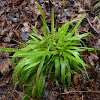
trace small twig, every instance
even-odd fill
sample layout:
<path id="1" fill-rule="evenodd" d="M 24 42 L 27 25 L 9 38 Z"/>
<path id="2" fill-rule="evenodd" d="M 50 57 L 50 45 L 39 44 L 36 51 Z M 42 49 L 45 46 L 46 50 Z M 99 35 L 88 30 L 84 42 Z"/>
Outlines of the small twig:
<path id="1" fill-rule="evenodd" d="M 25 17 L 24 17 L 21 22 L 20 22 L 16 28 L 16 30 L 19 28 L 20 24 L 24 23 L 22 22 L 27 18 Z"/>
<path id="2" fill-rule="evenodd" d="M 63 93 L 60 94 L 65 94 L 74 93 L 78 92 L 77 93 L 83 92 L 81 93 L 90 92 L 100 92 L 100 91 L 95 91 L 89 90 L 91 91 L 71 91 Z"/>
<path id="3" fill-rule="evenodd" d="M 82 96 L 82 100 L 84 100 L 83 97 L 83 93 Z"/>
<path id="4" fill-rule="evenodd" d="M 90 21 L 88 17 L 86 17 L 87 20 L 90 26 L 96 33 L 100 34 L 100 31 L 97 31 L 96 28 L 94 28 Z"/>
<path id="5" fill-rule="evenodd" d="M 17 100 L 13 94 L 14 93 L 9 92 L 10 95 L 11 93 L 11 100 L 14 100 L 12 99 Z M 8 97 L 9 99 L 9 96 Z"/>
<path id="6" fill-rule="evenodd" d="M 11 95 L 12 93 L 11 98 L 11 100 L 13 100 L 14 94 L 13 96 L 14 92 L 14 89 L 15 91 L 18 85 L 18 83 L 14 84 L 14 85 Z"/>

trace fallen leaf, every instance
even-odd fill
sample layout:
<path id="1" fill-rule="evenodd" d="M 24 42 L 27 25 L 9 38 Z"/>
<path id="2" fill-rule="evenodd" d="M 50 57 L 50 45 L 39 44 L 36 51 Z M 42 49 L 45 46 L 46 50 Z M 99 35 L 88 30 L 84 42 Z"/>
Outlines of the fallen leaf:
<path id="1" fill-rule="evenodd" d="M 14 33 L 11 31 L 9 31 L 9 35 L 8 33 L 7 37 L 4 38 L 4 42 L 8 42 L 8 44 L 11 40 L 11 36 L 12 37 Z"/>
<path id="2" fill-rule="evenodd" d="M 100 48 L 100 40 L 99 38 L 97 42 L 94 46 L 94 48 Z"/>
<path id="3" fill-rule="evenodd" d="M 24 32 L 29 32 L 30 30 L 29 22 L 24 22 L 23 25 L 24 26 L 21 31 Z"/>
<path id="4" fill-rule="evenodd" d="M 36 2 L 35 1 L 34 8 L 34 13 L 36 18 L 36 20 L 38 16 L 42 14 L 41 13 Z"/>
<path id="5" fill-rule="evenodd" d="M 8 58 L 4 60 L 0 65 L 0 72 L 4 75 L 8 75 L 9 73 L 8 69 L 9 71 L 9 65 L 11 65 L 10 59 Z"/>
<path id="6" fill-rule="evenodd" d="M 86 17 L 86 14 L 84 12 L 83 14 L 79 14 L 76 18 L 72 19 L 75 20 L 82 18 L 84 14 Z"/>
<path id="7" fill-rule="evenodd" d="M 89 55 L 88 59 L 91 66 L 94 66 L 95 63 L 97 63 L 99 58 L 96 54 L 90 53 L 90 57 Z"/>
<path id="8" fill-rule="evenodd" d="M 76 85 L 79 84 L 79 80 L 81 77 L 81 75 L 79 74 L 75 74 L 73 78 L 73 80 Z"/>
<path id="9" fill-rule="evenodd" d="M 99 58 L 96 54 L 90 53 L 90 55 L 94 61 L 98 61 Z"/>
<path id="10" fill-rule="evenodd" d="M 95 16 L 95 17 L 91 23 L 92 23 L 94 27 L 96 27 L 99 32 L 100 30 L 100 18 L 97 17 L 99 16 Z"/>

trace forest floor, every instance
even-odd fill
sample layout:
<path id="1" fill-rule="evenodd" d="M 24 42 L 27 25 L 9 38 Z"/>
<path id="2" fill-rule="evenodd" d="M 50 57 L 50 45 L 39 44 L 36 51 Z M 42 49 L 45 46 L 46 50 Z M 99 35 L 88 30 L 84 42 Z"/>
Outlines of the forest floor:
<path id="1" fill-rule="evenodd" d="M 74 19 L 77 19 L 82 17 L 84 13 L 86 13 L 86 17 L 76 31 L 74 35 L 76 35 L 84 33 L 91 32 L 91 34 L 89 34 L 88 38 L 84 38 L 82 39 L 88 47 L 95 48 L 100 48 L 100 10 L 100 3 L 96 8 L 95 5 L 100 1 L 98 0 L 0 0 L 0 47 L 16 48 L 20 48 L 19 47 L 20 44 L 17 42 L 25 43 L 29 37 L 29 35 L 28 34 L 33 32 L 32 27 L 33 26 L 34 26 L 40 31 L 39 34 L 42 34 L 41 31 L 43 27 L 41 19 L 41 14 L 36 3 L 36 1 L 40 4 L 43 10 L 47 24 L 50 26 L 51 20 L 52 7 L 54 6 L 54 10 L 55 10 L 54 14 L 55 20 L 55 25 L 59 27 L 61 27 L 64 23 L 69 22 L 72 17 L 74 12 Z M 88 76 L 89 74 L 89 79 L 87 78 L 85 74 L 82 73 L 80 77 L 80 74 L 72 75 L 72 79 L 71 86 L 68 92 L 67 87 L 64 88 L 62 84 L 61 85 L 59 90 L 56 85 L 51 83 L 53 82 L 51 81 L 46 81 L 45 87 L 42 95 L 40 99 L 41 100 L 100 100 L 100 52 L 98 51 L 88 52 L 87 50 L 84 52 L 79 53 L 85 56 L 83 56 L 84 61 L 90 66 L 87 68 Z M 14 67 L 12 67 L 10 61 L 13 54 L 13 53 L 8 52 L 0 51 L 0 100 L 21 100 L 23 96 L 23 87 L 14 86 L 13 83 L 13 71 Z M 72 26 L 70 27 L 74 27 L 75 23 L 74 23 L 70 25 Z"/>

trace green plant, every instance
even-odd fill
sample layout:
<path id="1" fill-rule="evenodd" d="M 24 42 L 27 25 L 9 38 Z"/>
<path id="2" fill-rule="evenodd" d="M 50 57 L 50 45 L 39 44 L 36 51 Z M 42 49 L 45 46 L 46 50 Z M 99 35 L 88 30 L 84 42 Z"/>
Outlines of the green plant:
<path id="1" fill-rule="evenodd" d="M 95 12 L 95 14 L 99 12 L 98 16 L 100 19 L 100 2 L 98 2 L 93 8 L 93 9 Z"/>
<path id="2" fill-rule="evenodd" d="M 58 29 L 58 32 L 54 27 L 54 9 L 52 12 L 51 31 L 49 29 L 45 20 L 43 12 L 39 4 L 37 3 L 42 15 L 41 19 L 43 22 L 43 32 L 44 36 L 38 35 L 38 30 L 34 27 L 33 26 L 34 33 L 29 34 L 30 38 L 23 46 L 21 49 L 5 48 L 0 48 L 0 50 L 8 51 L 12 52 L 16 52 L 12 57 L 11 61 L 12 65 L 15 64 L 16 66 L 14 70 L 14 84 L 17 80 L 19 84 L 20 87 L 23 84 L 29 84 L 25 92 L 24 90 L 25 97 L 24 95 L 24 100 L 28 100 L 28 99 L 31 95 L 34 99 L 36 96 L 38 100 L 41 95 L 45 84 L 45 80 L 50 78 L 54 80 L 54 83 L 57 79 L 57 77 L 61 76 L 61 80 L 64 86 L 65 86 L 66 80 L 67 79 L 68 84 L 68 88 L 70 87 L 71 79 L 71 73 L 77 73 L 72 69 L 76 69 L 81 71 L 87 73 L 85 67 L 88 66 L 81 58 L 79 52 L 84 51 L 87 49 L 90 51 L 92 51 L 95 49 L 91 48 L 87 48 L 83 41 L 80 38 L 88 36 L 89 33 L 85 33 L 81 35 L 73 36 L 73 35 L 75 31 L 78 27 L 84 18 L 85 15 L 81 18 L 75 26 L 72 31 L 69 30 L 69 26 L 72 21 L 68 22 Z M 17 57 L 21 57 L 21 59 L 16 63 L 14 63 L 14 59 L 19 58 Z M 55 74 L 53 78 L 51 74 L 54 70 Z M 82 43 L 83 43 L 84 47 L 81 47 L 79 41 Z"/>
<path id="3" fill-rule="evenodd" d="M 100 2 L 99 2 L 94 6 L 93 10 L 94 9 L 100 5 Z M 99 10 L 100 10 L 100 9 L 99 8 Z"/>

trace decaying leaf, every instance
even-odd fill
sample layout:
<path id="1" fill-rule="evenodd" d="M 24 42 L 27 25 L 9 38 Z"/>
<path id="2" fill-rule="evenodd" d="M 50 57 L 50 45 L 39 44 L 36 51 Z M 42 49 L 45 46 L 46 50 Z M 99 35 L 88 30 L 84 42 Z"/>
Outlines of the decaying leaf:
<path id="1" fill-rule="evenodd" d="M 90 57 L 91 57 L 93 61 L 98 61 L 99 58 L 96 54 L 90 53 Z"/>
<path id="2" fill-rule="evenodd" d="M 29 22 L 24 22 L 23 24 L 24 26 L 21 31 L 24 32 L 29 32 L 30 31 Z"/>
<path id="3" fill-rule="evenodd" d="M 5 75 L 9 74 L 9 70 L 8 72 L 9 68 L 9 65 L 11 65 L 10 60 L 9 58 L 5 59 L 0 65 L 0 72 L 4 75 Z"/>
<path id="4" fill-rule="evenodd" d="M 89 53 L 90 52 L 85 53 L 87 52 L 83 53 L 83 55 L 85 55 L 84 59 L 86 63 L 91 64 L 89 65 L 94 66 L 96 64 L 97 66 L 99 58 L 96 54 L 95 54 L 91 52 Z"/>
<path id="5" fill-rule="evenodd" d="M 34 8 L 34 14 L 36 18 L 40 15 L 41 15 L 41 13 L 35 1 Z"/>
<path id="6" fill-rule="evenodd" d="M 100 40 L 99 38 L 97 42 L 94 46 L 94 48 L 100 48 Z"/>
<path id="7" fill-rule="evenodd" d="M 73 78 L 73 80 L 76 85 L 79 84 L 79 80 L 81 77 L 81 75 L 79 74 L 75 74 Z"/>
<path id="8" fill-rule="evenodd" d="M 21 34 L 22 40 L 27 41 L 27 40 L 29 36 L 28 34 L 30 33 L 30 29 L 29 22 L 27 21 L 23 23 L 23 27 L 24 26 L 21 30 L 22 33 Z"/>
<path id="9" fill-rule="evenodd" d="M 11 38 L 14 33 L 11 31 L 9 31 L 9 35 L 8 33 L 7 37 L 4 38 L 4 42 L 8 42 L 8 44 L 11 40 Z"/>
<path id="10" fill-rule="evenodd" d="M 95 17 L 92 22 L 94 27 L 96 27 L 97 30 L 100 31 L 100 18 L 97 17 L 99 16 L 95 16 Z"/>
<path id="11" fill-rule="evenodd" d="M 85 15 L 87 14 L 84 13 L 82 14 L 80 14 L 75 18 L 72 20 L 76 20 L 81 18 Z"/>

